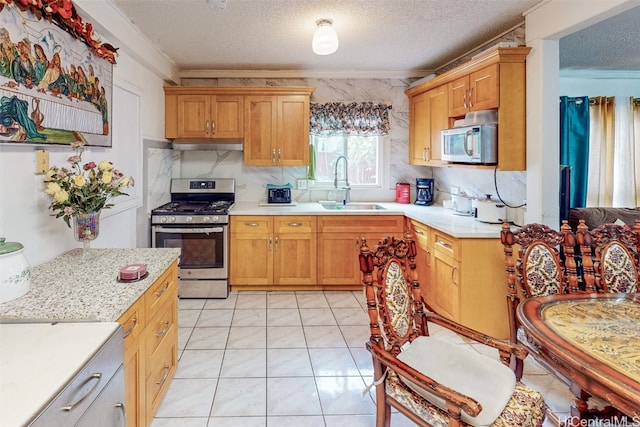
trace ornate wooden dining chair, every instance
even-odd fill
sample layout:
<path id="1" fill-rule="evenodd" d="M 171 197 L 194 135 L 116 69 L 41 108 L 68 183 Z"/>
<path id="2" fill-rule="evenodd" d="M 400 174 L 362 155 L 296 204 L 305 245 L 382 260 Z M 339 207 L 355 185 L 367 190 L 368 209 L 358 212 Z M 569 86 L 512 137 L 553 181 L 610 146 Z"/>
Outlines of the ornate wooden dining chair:
<path id="1" fill-rule="evenodd" d="M 517 308 L 521 297 L 527 299 L 533 297 L 561 294 L 579 291 L 577 270 L 574 256 L 576 244 L 576 240 L 567 221 L 564 221 L 559 232 L 543 224 L 531 223 L 512 231 L 510 225 L 506 222 L 502 224 L 501 237 L 505 255 L 505 267 L 507 278 L 507 293 L 510 330 L 510 340 L 513 344 L 518 342 L 518 334 L 519 324 L 516 314 Z M 514 261 L 513 247 L 517 246 L 517 254 Z M 563 259 L 560 253 L 561 247 L 563 251 Z"/>
<path id="2" fill-rule="evenodd" d="M 577 230 L 576 235 L 582 258 L 583 272 L 584 281 L 588 288 L 594 291 L 618 293 L 640 292 L 640 220 L 636 220 L 633 228 L 614 224 L 603 224 L 589 231 L 584 220 L 580 220 Z"/>
<path id="3" fill-rule="evenodd" d="M 528 354 L 524 346 L 507 343 L 479 333 L 438 315 L 427 308 L 421 297 L 415 262 L 416 246 L 411 233 L 407 230 L 402 238 L 386 237 L 371 250 L 363 238 L 359 257 L 370 323 L 370 340 L 366 346 L 373 358 L 377 427 L 389 427 L 392 406 L 420 426 L 540 426 L 545 416 L 546 407 L 541 394 L 522 384 L 519 377 L 508 366 L 511 355 L 523 359 Z M 473 342 L 481 343 L 497 349 L 497 357 L 493 359 L 475 350 L 429 335 L 430 325 L 433 332 L 439 327 L 452 331 Z"/>

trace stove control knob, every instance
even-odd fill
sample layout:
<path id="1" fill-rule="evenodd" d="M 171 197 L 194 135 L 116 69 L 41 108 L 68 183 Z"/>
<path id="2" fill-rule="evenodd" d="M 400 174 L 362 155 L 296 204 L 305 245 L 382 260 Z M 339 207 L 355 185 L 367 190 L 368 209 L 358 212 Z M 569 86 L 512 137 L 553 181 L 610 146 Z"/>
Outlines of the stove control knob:
<path id="1" fill-rule="evenodd" d="M 187 216 L 185 220 L 186 220 L 187 223 L 192 223 L 193 221 L 193 217 L 191 216 Z"/>
<path id="2" fill-rule="evenodd" d="M 160 220 L 161 223 L 166 223 L 167 221 L 167 217 L 161 217 Z"/>
<path id="3" fill-rule="evenodd" d="M 205 223 L 209 223 L 211 220 L 212 219 L 208 216 L 206 216 L 202 218 L 202 222 Z"/>
<path id="4" fill-rule="evenodd" d="M 219 222 L 219 218 L 218 216 L 214 216 L 213 218 L 213 222 Z"/>
<path id="5" fill-rule="evenodd" d="M 174 223 L 176 222 L 176 218 L 173 216 L 171 216 L 169 220 L 169 222 Z"/>

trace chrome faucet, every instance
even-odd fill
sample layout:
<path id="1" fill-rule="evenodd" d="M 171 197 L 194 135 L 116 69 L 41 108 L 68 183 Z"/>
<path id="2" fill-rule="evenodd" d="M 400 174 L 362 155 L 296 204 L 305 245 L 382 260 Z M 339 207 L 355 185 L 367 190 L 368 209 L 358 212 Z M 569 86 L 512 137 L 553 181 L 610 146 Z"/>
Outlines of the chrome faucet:
<path id="1" fill-rule="evenodd" d="M 345 197 L 344 199 L 347 203 L 350 202 L 350 190 L 351 188 L 349 184 L 348 177 L 348 161 L 346 157 L 341 155 L 336 159 L 334 171 L 334 187 L 338 189 L 338 181 L 339 183 L 338 174 L 338 167 L 340 160 L 344 160 L 344 178 L 345 186 L 341 189 L 345 189 Z"/>

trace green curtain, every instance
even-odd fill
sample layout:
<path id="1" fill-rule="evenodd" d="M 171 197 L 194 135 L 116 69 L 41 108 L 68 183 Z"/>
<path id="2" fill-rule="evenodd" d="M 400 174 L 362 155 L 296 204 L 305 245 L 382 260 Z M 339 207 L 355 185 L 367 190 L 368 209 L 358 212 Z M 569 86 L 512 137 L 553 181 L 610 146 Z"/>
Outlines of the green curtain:
<path id="1" fill-rule="evenodd" d="M 571 166 L 570 181 L 570 208 L 585 207 L 586 203 L 589 151 L 589 131 L 590 127 L 589 112 L 589 97 L 573 97 L 561 96 L 560 101 L 560 164 Z"/>

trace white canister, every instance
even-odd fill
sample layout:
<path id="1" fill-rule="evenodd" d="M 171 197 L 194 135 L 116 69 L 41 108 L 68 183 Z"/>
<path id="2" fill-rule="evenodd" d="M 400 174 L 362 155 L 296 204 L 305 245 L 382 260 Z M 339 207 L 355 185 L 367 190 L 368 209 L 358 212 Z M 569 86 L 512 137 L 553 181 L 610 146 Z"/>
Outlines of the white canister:
<path id="1" fill-rule="evenodd" d="M 498 201 L 491 199 L 491 195 L 487 195 L 486 199 L 482 200 L 474 200 L 473 205 L 473 213 L 475 218 L 479 221 L 488 223 L 499 224 L 506 220 L 506 206 Z"/>
<path id="2" fill-rule="evenodd" d="M 23 245 L 17 242 L 6 242 L 4 237 L 0 237 L 0 304 L 20 297 L 27 293 L 30 289 L 30 267 L 27 259 L 24 253 L 24 249 Z"/>

